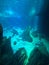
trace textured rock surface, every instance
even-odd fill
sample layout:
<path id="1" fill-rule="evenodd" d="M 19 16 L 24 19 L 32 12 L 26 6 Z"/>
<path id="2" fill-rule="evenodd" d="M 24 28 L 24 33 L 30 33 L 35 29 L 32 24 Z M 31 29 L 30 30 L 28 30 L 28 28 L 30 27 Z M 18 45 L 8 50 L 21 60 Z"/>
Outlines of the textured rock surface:
<path id="1" fill-rule="evenodd" d="M 22 39 L 25 41 L 32 42 L 33 40 L 31 36 L 30 37 L 30 33 L 31 27 L 27 27 L 24 31 L 22 35 Z"/>
<path id="2" fill-rule="evenodd" d="M 10 43 L 11 45 L 10 38 L 7 39 L 6 37 L 3 44 L 1 47 L 1 65 L 6 65 L 10 62 L 8 61 L 11 61 L 11 58 L 13 54 L 13 53 Z"/>
<path id="3" fill-rule="evenodd" d="M 41 53 L 38 49 L 39 48 L 35 48 L 34 51 L 31 52 L 29 60 L 27 65 L 48 65 L 49 63 L 49 56 L 47 56 Z"/>
<path id="4" fill-rule="evenodd" d="M 0 33 L 0 39 L 2 39 L 0 40 L 1 43 L 1 40 L 3 40 L 3 42 L 1 46 L 1 49 L 0 49 L 0 65 L 48 65 L 49 64 L 49 55 L 47 51 L 47 48 L 46 45 L 43 44 L 47 44 L 47 41 L 45 43 L 41 35 L 39 35 L 40 39 L 38 39 L 38 33 L 37 32 L 33 32 L 32 36 L 33 36 L 33 40 L 32 37 L 30 36 L 30 28 L 28 28 L 23 32 L 22 36 L 23 40 L 25 40 L 25 41 L 22 41 L 22 39 L 19 40 L 19 37 L 17 38 L 17 35 L 15 36 L 16 32 L 13 37 L 10 36 L 10 33 L 8 34 L 10 37 L 7 38 L 7 36 L 6 37 L 2 38 L 3 37 L 3 35 L 1 35 L 1 34 L 3 34 L 3 31 L 1 31 L 1 33 Z M 13 45 L 15 46 L 13 48 L 17 49 L 14 55 L 11 46 L 12 43 L 11 43 L 12 40 L 14 40 L 14 42 Z M 33 45 L 29 43 L 32 43 L 32 41 L 33 41 Z M 37 45 L 33 47 L 33 45 Z M 14 38 L 11 40 L 11 38 Z M 3 29 L 0 29 L 3 30 Z M 37 38 L 35 39 L 35 38 Z M 17 42 L 19 42 L 17 43 Z M 49 47 L 49 46 L 47 45 Z M 34 48 L 36 48 L 34 49 Z M 37 34 L 36 33 L 37 33 Z M 19 35 L 18 36 L 19 36 Z M 14 36 L 15 36 L 15 37 Z M 41 39 L 42 38 L 42 39 Z M 17 41 L 18 40 L 18 41 Z M 18 45 L 17 44 L 18 44 Z M 48 49 L 49 49 L 49 48 Z M 28 57 L 29 56 L 29 57 Z"/>
<path id="5" fill-rule="evenodd" d="M 20 48 L 14 55 L 12 60 L 10 64 L 8 65 L 26 65 L 24 63 L 27 58 L 26 50 L 24 48 Z"/>
<path id="6" fill-rule="evenodd" d="M 3 37 L 3 28 L 1 24 L 0 25 L 0 45 L 2 45 Z"/>

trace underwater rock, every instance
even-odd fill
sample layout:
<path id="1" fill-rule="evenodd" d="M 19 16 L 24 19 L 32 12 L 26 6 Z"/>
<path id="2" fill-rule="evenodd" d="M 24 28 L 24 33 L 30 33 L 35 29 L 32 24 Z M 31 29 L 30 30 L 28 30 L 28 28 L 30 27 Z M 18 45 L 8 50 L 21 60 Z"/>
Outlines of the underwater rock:
<path id="1" fill-rule="evenodd" d="M 1 48 L 1 65 L 7 65 L 7 62 L 8 64 L 10 60 L 12 55 L 13 55 L 13 52 L 11 46 L 11 40 L 10 36 L 7 40 L 6 36 L 4 40 L 3 39 L 3 44 Z"/>
<path id="2" fill-rule="evenodd" d="M 0 45 L 2 45 L 3 37 L 3 28 L 1 24 L 0 25 Z"/>
<path id="3" fill-rule="evenodd" d="M 38 49 L 41 53 L 47 56 L 49 55 L 48 50 L 47 52 L 47 48 L 44 44 L 44 42 L 40 41 L 39 40 L 40 45 L 39 43 Z"/>
<path id="4" fill-rule="evenodd" d="M 1 60 L 1 65 L 9 65 L 9 63 L 10 63 L 13 56 L 13 55 L 4 54 Z"/>
<path id="5" fill-rule="evenodd" d="M 11 32 L 13 33 L 12 37 L 16 35 L 18 35 L 18 34 L 17 30 L 13 29 L 12 30 Z"/>
<path id="6" fill-rule="evenodd" d="M 44 37 L 45 39 L 45 35 L 41 33 L 37 30 L 33 31 L 32 30 L 31 35 L 34 37 L 39 37 L 39 40 L 43 39 Z"/>
<path id="7" fill-rule="evenodd" d="M 27 65 L 48 65 L 49 63 L 49 54 L 48 56 L 44 54 L 41 53 L 38 48 L 36 48 L 33 50 L 32 51 L 30 55 L 29 60 Z"/>
<path id="8" fill-rule="evenodd" d="M 5 54 L 12 54 L 13 52 L 11 46 L 11 37 L 7 38 L 9 39 L 5 38 L 5 40 L 3 42 L 2 51 L 3 56 Z"/>
<path id="9" fill-rule="evenodd" d="M 14 45 L 18 44 L 16 43 L 18 42 L 14 41 Z"/>
<path id="10" fill-rule="evenodd" d="M 43 42 L 40 40 L 35 44 L 37 48 L 38 47 L 41 46 L 39 47 L 43 46 Z"/>
<path id="11" fill-rule="evenodd" d="M 23 40 L 25 41 L 32 42 L 33 40 L 31 36 L 30 37 L 30 32 L 31 28 L 29 27 L 27 27 L 22 34 L 23 35 L 21 35 Z"/>
<path id="12" fill-rule="evenodd" d="M 35 37 L 38 37 L 38 32 L 36 31 L 32 31 L 31 35 Z"/>
<path id="13" fill-rule="evenodd" d="M 14 55 L 12 60 L 10 64 L 8 65 L 26 65 L 24 63 L 27 57 L 26 50 L 24 48 L 20 48 Z"/>
<path id="14" fill-rule="evenodd" d="M 39 59 L 40 53 L 36 47 L 31 53 L 29 59 L 28 64 L 26 65 L 37 65 L 37 63 Z"/>
<path id="15" fill-rule="evenodd" d="M 1 23 L 0 26 L 0 65 L 1 65 L 1 51 L 3 40 L 3 28 Z"/>

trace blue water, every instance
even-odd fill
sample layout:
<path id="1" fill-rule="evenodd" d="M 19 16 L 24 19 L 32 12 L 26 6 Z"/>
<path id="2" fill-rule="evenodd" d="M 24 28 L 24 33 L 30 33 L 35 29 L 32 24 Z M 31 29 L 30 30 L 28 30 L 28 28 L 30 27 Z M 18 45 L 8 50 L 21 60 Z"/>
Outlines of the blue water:
<path id="1" fill-rule="evenodd" d="M 2 45 L 4 46 L 2 47 L 5 47 L 4 51 L 2 51 L 4 54 L 3 55 L 3 60 L 2 58 L 4 64 L 2 65 L 6 65 L 10 64 L 7 62 L 7 64 L 6 63 L 6 59 L 11 61 L 10 57 L 9 58 L 7 56 L 9 55 L 10 56 L 10 52 L 9 54 L 8 51 L 6 50 L 9 50 L 9 46 L 11 48 L 10 51 L 12 50 L 13 54 L 14 54 L 19 50 L 22 48 L 24 48 L 26 52 L 27 56 L 27 58 L 25 58 L 24 63 L 24 64 L 23 65 L 25 64 L 26 65 L 27 65 L 28 62 L 31 62 L 29 61 L 28 60 L 30 57 L 31 52 L 34 51 L 35 48 L 38 48 L 37 53 L 38 51 L 39 50 L 41 54 L 45 54 L 49 53 L 49 0 L 0 0 L 0 23 L 2 24 L 3 30 L 3 36 L 4 38 L 5 36 L 5 40 L 3 37 L 3 42 L 4 41 Z M 16 56 L 13 56 L 14 59 L 14 62 L 10 62 L 13 63 L 15 65 L 15 62 L 17 62 L 14 57 Z M 25 57 L 25 55 L 23 56 L 23 51 L 21 56 L 21 53 L 19 57 L 18 55 L 18 58 L 22 56 L 22 57 Z M 20 58 L 18 61 L 18 63 L 22 61 L 20 60 L 24 61 L 22 59 L 24 58 Z M 9 39 L 11 43 L 9 44 L 8 45 L 9 42 L 6 43 L 6 39 L 8 42 L 8 38 Z M 37 57 L 37 61 L 38 59 L 40 57 Z M 35 56 L 36 59 L 36 57 L 35 55 L 33 58 L 33 60 Z M 4 63 L 4 58 L 5 58 L 5 62 Z M 32 59 L 31 61 L 32 64 Z M 4 52 L 6 52 L 8 53 L 6 53 Z M 35 54 L 36 55 L 36 51 Z M 11 60 L 13 61 L 13 59 Z M 19 64 L 21 65 L 23 64 Z M 38 63 L 39 65 L 39 62 Z M 4 56 L 5 55 L 5 57 Z"/>
<path id="2" fill-rule="evenodd" d="M 23 28 L 24 27 L 29 26 L 29 25 L 33 27 L 35 26 L 35 28 L 38 22 L 38 19 L 37 21 L 38 18 L 35 18 L 39 16 L 37 15 L 40 11 L 42 7 L 43 3 L 42 0 L 37 0 L 39 1 L 35 0 L 30 0 L 32 1 L 28 0 L 21 0 L 15 1 L 16 0 L 8 1 L 10 0 L 5 1 L 7 0 L 3 1 L 5 2 L 1 1 L 2 4 L 0 6 L 1 11 L 0 12 L 0 22 L 4 25 L 2 26 L 7 26 L 5 25 L 9 26 L 10 26 L 10 25 L 19 27 L 19 26 Z M 34 11 L 35 9 L 35 13 Z M 35 20 L 36 20 L 36 21 L 35 22 Z M 34 26 L 34 24 L 35 24 L 35 25 Z"/>
<path id="3" fill-rule="evenodd" d="M 49 8 L 48 3 L 49 1 L 39 0 L 16 0 L 18 1 L 14 0 L 9 1 L 11 0 L 3 0 L 5 1 L 1 0 L 0 3 L 0 23 L 2 24 L 3 28 L 7 28 L 8 30 L 13 28 L 14 27 L 19 28 L 25 30 L 28 26 L 29 28 L 29 26 L 35 30 L 36 30 L 41 33 L 48 37 L 49 37 L 49 33 L 48 35 L 49 32 L 49 28 L 48 30 L 49 26 L 49 14 L 48 10 L 49 12 L 48 6 Z M 45 6 L 47 7 L 44 7 Z"/>

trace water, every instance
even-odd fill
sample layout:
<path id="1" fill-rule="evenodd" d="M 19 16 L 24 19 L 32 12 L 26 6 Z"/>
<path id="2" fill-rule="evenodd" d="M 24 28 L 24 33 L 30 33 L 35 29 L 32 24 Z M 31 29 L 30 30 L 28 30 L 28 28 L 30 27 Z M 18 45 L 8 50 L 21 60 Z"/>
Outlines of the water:
<path id="1" fill-rule="evenodd" d="M 1 0 L 0 1 L 0 24 L 2 25 L 3 29 L 3 37 L 4 37 L 6 38 L 3 38 L 3 41 L 2 45 L 3 43 L 3 48 L 5 48 L 4 51 L 6 52 L 1 51 L 4 53 L 2 53 L 3 57 L 2 55 L 3 58 L 3 64 L 4 65 L 11 65 L 11 63 L 13 62 L 13 65 L 31 65 L 33 64 L 34 65 L 31 61 L 30 64 L 28 64 L 29 62 L 30 57 L 32 56 L 31 53 L 32 51 L 33 55 L 33 60 L 31 57 L 32 61 L 34 60 L 34 56 L 35 55 L 37 55 L 36 52 L 39 52 L 35 50 L 36 51 L 35 53 L 34 55 L 34 51 L 34 49 L 38 48 L 39 51 L 43 54 L 46 56 L 49 54 L 49 0 L 45 1 L 47 0 L 10 0 L 12 1 L 8 0 L 3 0 L 5 1 Z M 8 53 L 9 51 L 9 58 L 10 60 L 10 58 L 12 55 L 13 54 L 14 56 L 15 57 L 15 53 L 16 54 L 18 53 L 16 52 L 22 48 L 24 48 L 26 51 L 27 59 L 26 57 L 23 63 L 23 64 L 19 64 L 19 62 L 22 63 L 23 59 L 22 61 L 22 58 L 26 56 L 25 55 L 21 58 L 21 54 L 18 55 L 18 58 L 20 58 L 18 63 L 18 64 L 15 63 L 15 61 L 17 62 L 15 58 L 14 58 L 14 60 L 11 62 L 9 62 L 9 60 L 8 60 L 7 61 L 7 64 L 6 63 L 6 61 L 4 61 L 5 59 L 8 59 Z M 10 48 L 9 47 L 11 48 L 8 52 L 7 50 Z M 11 54 L 10 56 L 11 49 L 13 53 L 11 53 Z M 37 61 L 37 65 L 38 65 L 39 62 L 40 64 L 40 60 L 38 63 Z M 10 39 L 10 43 L 9 45 L 9 41 Z M 40 65 L 44 65 L 46 64 L 42 64 Z M 20 50 L 19 53 L 21 52 L 22 53 Z M 37 57 L 36 61 L 38 59 Z M 7 44 L 7 48 L 6 46 Z M 5 54 L 5 58 L 4 56 Z M 13 57 L 11 58 L 13 59 Z M 43 62 L 45 62 L 44 60 Z M 35 63 L 36 65 L 36 62 Z"/>

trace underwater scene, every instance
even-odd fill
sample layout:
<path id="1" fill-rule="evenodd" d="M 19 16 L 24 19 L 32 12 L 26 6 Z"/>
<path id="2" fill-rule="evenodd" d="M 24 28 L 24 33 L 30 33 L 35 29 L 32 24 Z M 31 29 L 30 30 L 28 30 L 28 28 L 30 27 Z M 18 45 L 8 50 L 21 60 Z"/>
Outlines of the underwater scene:
<path id="1" fill-rule="evenodd" d="M 49 65 L 49 0 L 0 0 L 0 65 Z"/>

